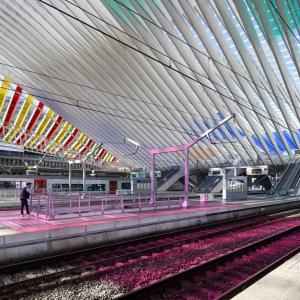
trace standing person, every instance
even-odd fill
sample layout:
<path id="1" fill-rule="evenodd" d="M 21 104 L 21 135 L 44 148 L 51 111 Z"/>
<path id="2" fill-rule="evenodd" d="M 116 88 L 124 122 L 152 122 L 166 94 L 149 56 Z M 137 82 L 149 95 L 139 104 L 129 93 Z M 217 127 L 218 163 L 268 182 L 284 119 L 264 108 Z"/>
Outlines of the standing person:
<path id="1" fill-rule="evenodd" d="M 30 214 L 28 204 L 28 200 L 29 198 L 33 193 L 30 188 L 31 188 L 31 183 L 29 182 L 27 182 L 25 187 L 23 188 L 20 196 L 21 206 L 21 217 L 23 217 L 23 211 L 24 205 L 26 208 L 27 215 L 29 218 Z"/>

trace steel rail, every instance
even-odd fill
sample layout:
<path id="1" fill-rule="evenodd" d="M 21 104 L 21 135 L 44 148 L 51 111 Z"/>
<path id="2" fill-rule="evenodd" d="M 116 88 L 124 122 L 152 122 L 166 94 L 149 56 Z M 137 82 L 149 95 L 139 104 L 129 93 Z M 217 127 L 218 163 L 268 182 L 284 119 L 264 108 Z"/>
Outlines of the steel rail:
<path id="1" fill-rule="evenodd" d="M 181 272 L 158 281 L 133 291 L 121 296 L 114 298 L 114 300 L 136 300 L 151 294 L 155 294 L 156 291 L 166 288 L 166 287 L 183 281 L 199 272 L 203 271 L 221 264 L 225 262 L 231 261 L 235 258 L 243 254 L 249 253 L 251 250 L 256 249 L 264 245 L 272 242 L 290 234 L 296 231 L 300 230 L 300 225 L 298 225 L 293 227 L 286 230 L 243 247 L 213 259 L 204 263 Z M 235 291 L 234 288 L 230 290 L 230 294 L 226 295 L 224 293 L 224 298 L 221 298 L 222 295 L 214 300 L 220 300 L 231 299 L 232 296 L 240 292 L 243 287 L 242 283 L 237 287 Z M 297 247 L 291 252 L 285 255 L 281 258 L 275 262 L 273 266 L 278 266 L 280 262 L 284 261 L 285 258 L 297 253 L 298 249 L 300 252 L 300 247 Z M 260 271 L 263 272 L 256 276 L 264 276 L 271 265 L 266 268 Z M 254 278 L 249 278 L 249 286 L 253 283 Z"/>
<path id="2" fill-rule="evenodd" d="M 286 261 L 295 255 L 300 252 L 300 246 L 299 246 L 285 255 L 280 258 L 268 266 L 253 275 L 240 283 L 229 290 L 215 299 L 216 300 L 228 300 L 235 296 L 247 288 L 272 271 L 278 267 Z"/>
<path id="3" fill-rule="evenodd" d="M 44 275 L 0 286 L 0 295 L 5 294 L 20 289 L 25 289 L 41 283 L 57 280 L 63 276 L 70 275 L 77 275 L 87 271 L 92 271 L 101 266 L 109 266 L 118 262 L 122 262 L 145 255 L 150 255 L 153 253 L 161 252 L 167 249 L 177 246 L 217 236 L 231 232 L 237 231 L 250 226 L 257 226 L 260 224 L 289 215 L 299 213 L 298 209 L 292 209 L 288 211 L 284 210 L 260 214 L 256 217 L 262 217 L 266 215 L 277 213 L 278 215 L 267 217 L 263 219 L 233 227 L 228 228 L 210 233 L 199 235 L 199 236 L 177 241 L 170 243 L 142 250 L 119 256 L 114 256 L 111 258 L 91 263 Z M 18 270 L 29 268 L 35 266 L 45 265 L 63 260 L 90 254 L 97 252 L 105 251 L 113 249 L 120 248 L 120 245 L 129 246 L 140 244 L 142 240 L 146 242 L 163 237 L 170 238 L 170 233 L 165 233 L 159 235 L 113 244 L 113 245 L 98 247 L 81 251 L 78 251 L 42 259 L 29 261 L 12 265 L 4 266 L 0 268 L 0 274 L 9 273 Z M 207 225 L 203 225 L 196 228 L 176 231 L 179 234 L 188 233 L 193 231 L 210 229 L 212 227 L 217 227 L 216 224 L 209 224 Z M 218 225 L 235 224 L 237 220 L 227 221 L 219 222 Z M 239 219 L 238 222 L 253 218 L 253 216 L 247 216 L 243 220 Z"/>

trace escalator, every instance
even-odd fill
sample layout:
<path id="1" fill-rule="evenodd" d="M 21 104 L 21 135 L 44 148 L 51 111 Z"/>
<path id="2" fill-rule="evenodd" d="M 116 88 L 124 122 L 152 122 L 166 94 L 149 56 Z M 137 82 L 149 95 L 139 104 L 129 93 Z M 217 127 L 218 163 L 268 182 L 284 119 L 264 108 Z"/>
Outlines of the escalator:
<path id="1" fill-rule="evenodd" d="M 288 191 L 288 194 L 291 196 L 296 196 L 298 193 L 300 186 L 300 170 L 299 170 L 292 183 Z"/>
<path id="2" fill-rule="evenodd" d="M 195 191 L 195 192 L 199 192 L 204 193 L 211 192 L 216 186 L 220 181 L 221 179 L 222 181 L 223 176 L 210 176 L 201 184 L 198 187 Z"/>
<path id="3" fill-rule="evenodd" d="M 171 167 L 164 175 L 163 173 L 163 176 L 158 179 L 157 184 L 157 188 L 161 187 L 165 182 L 177 173 L 180 169 L 180 167 L 176 166 Z"/>
<path id="4" fill-rule="evenodd" d="M 284 171 L 281 175 L 277 183 L 274 187 L 274 191 L 279 190 L 281 189 L 287 178 L 287 176 L 291 171 L 294 167 L 295 165 L 296 164 L 292 163 L 288 165 L 287 166 Z"/>
<path id="5" fill-rule="evenodd" d="M 215 187 L 220 183 L 221 180 L 222 182 L 223 176 L 215 176 L 213 177 L 217 177 L 213 179 L 215 180 L 202 192 L 208 193 L 212 192 Z M 220 191 L 222 189 L 221 187 Z"/>
<path id="6" fill-rule="evenodd" d="M 215 176 L 210 176 L 200 184 L 195 190 L 195 192 L 200 192 L 202 188 L 208 184 L 209 184 L 209 183 L 213 178 Z"/>
<path id="7" fill-rule="evenodd" d="M 277 195 L 283 196 L 288 194 L 289 190 L 294 190 L 296 187 L 299 181 L 300 175 L 300 161 L 297 160 L 297 161 L 289 166 L 282 175 L 281 178 L 282 178 L 278 184 L 276 186 L 274 190 L 274 194 L 279 194 Z"/>

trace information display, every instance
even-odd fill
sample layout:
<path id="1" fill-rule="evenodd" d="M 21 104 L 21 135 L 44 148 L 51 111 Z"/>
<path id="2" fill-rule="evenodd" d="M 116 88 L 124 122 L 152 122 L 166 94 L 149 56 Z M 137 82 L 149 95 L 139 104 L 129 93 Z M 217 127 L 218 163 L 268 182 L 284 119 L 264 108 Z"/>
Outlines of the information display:
<path id="1" fill-rule="evenodd" d="M 252 169 L 252 174 L 262 174 L 262 169 Z"/>
<path id="2" fill-rule="evenodd" d="M 151 181 L 149 180 L 137 180 L 137 190 L 150 190 L 151 188 Z"/>
<path id="3" fill-rule="evenodd" d="M 232 193 L 242 193 L 244 190 L 244 180 L 238 180 L 232 179 L 234 180 L 229 180 L 229 192 Z"/>

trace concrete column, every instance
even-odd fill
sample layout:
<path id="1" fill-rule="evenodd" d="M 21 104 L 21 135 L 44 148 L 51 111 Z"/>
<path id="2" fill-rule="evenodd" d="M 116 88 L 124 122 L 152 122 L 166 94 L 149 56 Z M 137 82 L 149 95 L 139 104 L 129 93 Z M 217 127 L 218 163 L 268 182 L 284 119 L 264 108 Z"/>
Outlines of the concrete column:
<path id="1" fill-rule="evenodd" d="M 86 164 L 85 160 L 82 164 L 83 172 L 83 195 L 85 191 L 86 177 Z"/>
<path id="2" fill-rule="evenodd" d="M 155 188 L 155 175 L 154 177 L 155 169 L 155 155 L 152 151 L 151 154 L 151 198 L 149 202 L 149 204 L 155 204 L 154 201 L 156 201 L 155 196 L 156 191 Z"/>
<path id="3" fill-rule="evenodd" d="M 189 207 L 191 206 L 188 199 L 188 195 L 189 191 L 188 187 L 189 171 L 189 148 L 186 148 L 185 153 L 185 197 L 184 201 L 182 205 L 182 207 Z"/>
<path id="4" fill-rule="evenodd" d="M 71 177 L 72 175 L 71 174 L 72 170 L 70 162 L 69 164 L 69 190 L 71 193 Z"/>

